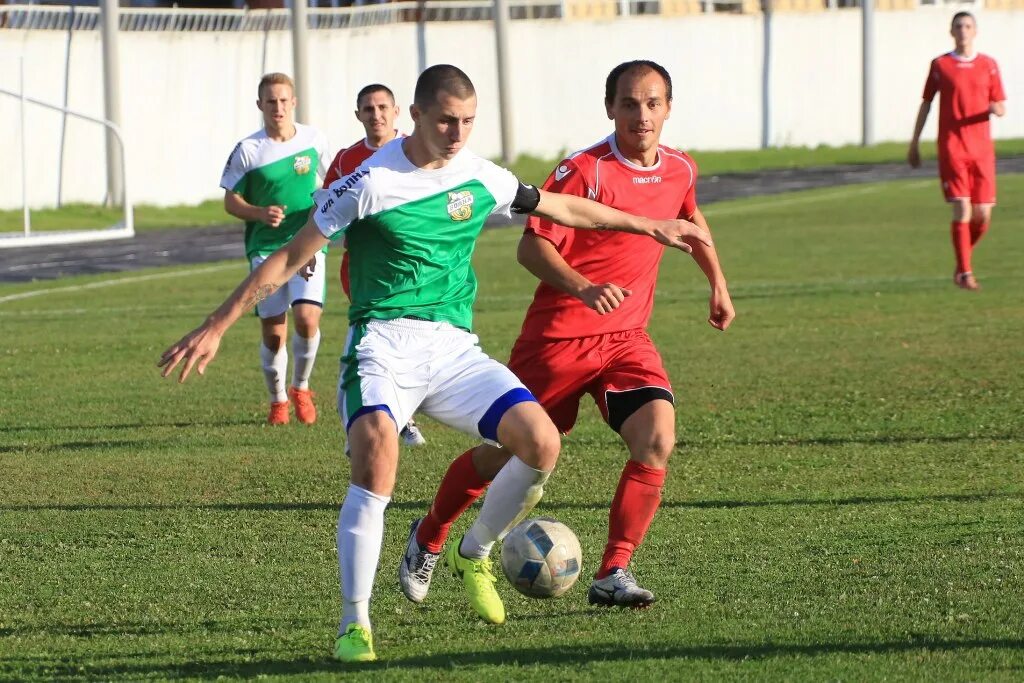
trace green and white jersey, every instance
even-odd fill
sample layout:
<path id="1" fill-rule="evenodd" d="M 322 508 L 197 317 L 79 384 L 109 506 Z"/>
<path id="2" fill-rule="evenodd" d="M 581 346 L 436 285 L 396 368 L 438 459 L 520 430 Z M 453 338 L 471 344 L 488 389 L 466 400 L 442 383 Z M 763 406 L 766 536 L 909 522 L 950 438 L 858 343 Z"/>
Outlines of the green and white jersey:
<path id="1" fill-rule="evenodd" d="M 296 134 L 287 141 L 277 142 L 268 137 L 265 130 L 261 130 L 240 141 L 233 150 L 225 166 L 220 183 L 221 187 L 238 194 L 253 206 L 285 206 L 285 219 L 276 229 L 259 221 L 246 221 L 245 246 L 248 259 L 269 255 L 288 242 L 305 223 L 313 205 L 312 194 L 319 186 L 318 178 L 324 178 L 329 157 L 326 136 L 316 128 L 296 123 Z"/>
<path id="2" fill-rule="evenodd" d="M 444 322 L 470 331 L 477 283 L 471 262 L 476 240 L 490 214 L 504 215 L 508 220 L 521 183 L 510 172 L 464 149 L 443 168 L 430 170 L 415 167 L 403 153 L 403 139 L 396 139 L 381 148 L 352 174 L 315 193 L 316 212 L 313 217 L 322 233 L 331 240 L 346 239 L 350 257 L 351 304 L 348 315 L 351 322 L 408 317 Z"/>

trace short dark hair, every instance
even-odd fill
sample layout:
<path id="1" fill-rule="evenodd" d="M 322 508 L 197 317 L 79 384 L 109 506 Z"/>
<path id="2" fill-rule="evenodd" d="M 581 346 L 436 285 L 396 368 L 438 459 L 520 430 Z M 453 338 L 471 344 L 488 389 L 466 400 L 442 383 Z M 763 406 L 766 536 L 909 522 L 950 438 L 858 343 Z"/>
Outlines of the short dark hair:
<path id="1" fill-rule="evenodd" d="M 634 60 L 620 64 L 611 70 L 606 80 L 605 91 L 605 103 L 609 106 L 614 102 L 618 81 L 623 74 L 634 70 L 644 73 L 651 71 L 658 73 L 664 81 L 666 86 L 666 96 L 668 101 L 672 101 L 672 81 L 668 72 L 662 65 L 650 60 Z"/>
<path id="2" fill-rule="evenodd" d="M 379 92 L 387 93 L 393 104 L 395 103 L 395 96 L 391 89 L 384 85 L 379 83 L 374 83 L 365 86 L 358 92 L 356 102 L 357 109 L 361 106 L 360 104 L 363 97 Z"/>
<path id="3" fill-rule="evenodd" d="M 476 95 L 475 87 L 467 75 L 460 68 L 447 64 L 440 64 L 429 67 L 420 74 L 415 87 L 414 102 L 419 109 L 424 109 L 436 103 L 439 93 L 443 91 L 454 97 L 464 100 Z"/>
<path id="4" fill-rule="evenodd" d="M 977 21 L 973 14 L 969 12 L 965 11 L 955 13 L 951 21 L 951 29 L 955 25 L 956 21 L 961 18 L 970 18 L 977 26 Z"/>

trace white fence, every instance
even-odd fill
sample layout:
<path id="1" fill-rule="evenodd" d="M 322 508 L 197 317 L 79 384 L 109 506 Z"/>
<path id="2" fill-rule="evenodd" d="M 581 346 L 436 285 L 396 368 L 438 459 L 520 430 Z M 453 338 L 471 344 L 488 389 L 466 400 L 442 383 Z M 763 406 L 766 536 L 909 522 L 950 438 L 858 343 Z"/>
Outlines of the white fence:
<path id="1" fill-rule="evenodd" d="M 613 66 L 627 59 L 650 58 L 665 64 L 675 81 L 675 105 L 664 136 L 667 143 L 696 150 L 758 148 L 762 139 L 762 69 L 764 30 L 761 15 L 714 13 L 680 17 L 640 16 L 600 21 L 511 21 L 513 135 L 519 151 L 545 157 L 588 145 L 611 130 L 602 105 L 604 78 Z M 260 127 L 255 88 L 262 72 L 292 70 L 290 31 L 128 31 L 121 34 L 122 127 L 127 141 L 135 202 L 163 205 L 195 202 L 219 196 L 218 182 L 224 161 L 235 141 Z M 405 111 L 422 65 L 446 62 L 462 66 L 477 84 L 480 106 L 471 146 L 486 157 L 500 154 L 494 38 L 490 21 L 440 22 L 403 22 L 343 30 L 314 30 L 309 33 L 312 81 L 309 122 L 325 130 L 335 150 L 359 138 L 363 132 L 353 115 L 355 93 L 368 82 L 384 82 L 394 89 L 402 109 L 401 128 L 412 128 Z M 803 14 L 776 14 L 772 21 L 771 128 L 767 137 L 772 145 L 857 144 L 861 131 L 860 13 L 854 9 Z M 929 60 L 952 47 L 947 28 L 956 6 L 876 13 L 876 134 L 879 140 L 906 140 L 911 132 Z M 0 30 L 0 87 L 16 90 L 17 58 L 25 56 L 28 96 L 62 104 L 80 111 L 103 117 L 102 60 L 99 31 Z M 30 205 L 53 205 L 61 175 L 63 201 L 100 202 L 105 195 L 104 136 L 76 121 L 68 121 L 63 156 L 60 147 L 61 114 L 37 110 L 29 121 Z M 1024 104 L 1015 104 L 1024 86 L 1024 11 L 979 11 L 979 49 L 999 59 L 1009 99 L 1009 115 L 992 123 L 998 137 L 1024 137 Z M 21 176 L 9 165 L 0 184 L 0 208 L 20 208 Z M 16 102 L 0 102 L 0 120 L 10 132 L 18 116 Z M 9 132 L 4 139 L 11 147 L 20 143 Z M 934 109 L 926 135 L 934 135 Z"/>
<path id="2" fill-rule="evenodd" d="M 38 246 L 87 242 L 134 237 L 133 209 L 128 191 L 128 180 L 126 174 L 126 150 L 122 134 L 117 126 L 109 121 L 89 116 L 58 105 L 42 102 L 26 96 L 24 89 L 24 64 L 19 64 L 19 90 L 15 92 L 0 88 L 0 95 L 16 98 L 20 104 L 18 137 L 20 138 L 19 165 L 22 187 L 23 226 L 21 232 L 0 232 L 0 249 L 25 246 Z M 27 138 L 28 107 L 40 107 L 98 125 L 110 131 L 115 136 L 120 154 L 123 222 L 107 228 L 88 230 L 32 232 L 30 210 L 27 202 L 27 180 L 25 171 L 28 166 Z M 16 166 L 8 155 L 7 168 Z"/>
<path id="3" fill-rule="evenodd" d="M 307 10 L 309 26 L 313 30 L 345 28 L 409 22 L 462 21 L 488 21 L 492 19 L 493 2 L 489 0 L 399 0 L 340 8 L 311 8 Z M 257 31 L 290 29 L 291 12 L 287 9 L 252 10 L 208 9 L 163 9 L 126 7 L 119 10 L 121 31 Z M 678 14 L 677 0 L 599 0 L 509 0 L 509 13 L 512 20 L 569 18 L 594 14 L 621 16 L 668 13 Z M 99 7 L 16 5 L 0 8 L 0 28 L 43 30 L 88 30 L 99 29 Z M 695 0 L 693 8 L 703 12 L 733 12 L 752 7 L 749 0 Z M 828 0 L 828 7 L 855 2 L 860 0 Z"/>

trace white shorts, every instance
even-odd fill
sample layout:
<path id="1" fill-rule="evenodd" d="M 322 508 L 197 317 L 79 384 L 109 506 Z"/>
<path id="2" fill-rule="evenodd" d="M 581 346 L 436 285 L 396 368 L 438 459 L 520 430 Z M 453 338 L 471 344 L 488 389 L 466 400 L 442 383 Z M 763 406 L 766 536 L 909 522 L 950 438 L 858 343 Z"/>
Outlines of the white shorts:
<path id="1" fill-rule="evenodd" d="M 281 287 L 270 296 L 256 305 L 256 313 L 262 319 L 273 317 L 286 312 L 290 306 L 298 304 L 312 304 L 322 308 L 324 303 L 326 290 L 326 255 L 322 252 L 316 252 L 316 266 L 308 281 L 298 274 L 294 275 L 285 285 Z M 256 269 L 267 257 L 263 256 L 257 256 L 251 259 L 251 271 Z"/>
<path id="2" fill-rule="evenodd" d="M 351 325 L 342 358 L 338 389 L 338 409 L 347 430 L 357 417 L 379 409 L 390 414 L 398 428 L 405 425 L 415 412 L 419 411 L 465 433 L 496 442 L 498 423 L 507 410 L 517 403 L 536 400 L 508 368 L 487 356 L 480 348 L 477 336 L 449 324 L 406 318 L 384 321 L 372 320 Z"/>

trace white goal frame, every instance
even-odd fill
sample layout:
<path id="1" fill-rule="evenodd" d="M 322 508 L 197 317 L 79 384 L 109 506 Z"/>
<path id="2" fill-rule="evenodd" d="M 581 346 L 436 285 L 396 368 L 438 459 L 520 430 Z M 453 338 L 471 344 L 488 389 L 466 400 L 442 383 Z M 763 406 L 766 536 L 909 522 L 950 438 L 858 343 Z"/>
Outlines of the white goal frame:
<path id="1" fill-rule="evenodd" d="M 24 71 L 23 67 L 19 93 L 0 88 L 0 94 L 15 97 L 21 101 L 20 112 L 21 143 L 20 149 L 22 180 L 23 232 L 0 232 L 0 249 L 18 247 L 57 245 L 130 238 L 135 235 L 133 209 L 128 192 L 126 152 L 123 136 L 118 126 L 111 121 L 94 117 L 57 105 L 26 96 L 24 89 Z M 26 113 L 26 104 L 32 104 L 102 125 L 115 135 L 120 151 L 122 175 L 122 201 L 124 212 L 123 221 L 107 228 L 60 231 L 42 231 L 32 232 L 27 192 Z"/>

